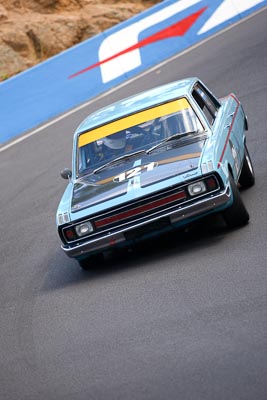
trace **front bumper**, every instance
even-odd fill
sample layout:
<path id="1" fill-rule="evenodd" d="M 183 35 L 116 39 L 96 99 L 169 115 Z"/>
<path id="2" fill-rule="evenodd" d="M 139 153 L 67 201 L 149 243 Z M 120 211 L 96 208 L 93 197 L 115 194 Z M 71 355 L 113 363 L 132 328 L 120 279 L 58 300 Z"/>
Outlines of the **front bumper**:
<path id="1" fill-rule="evenodd" d="M 114 246 L 119 246 L 128 243 L 130 234 L 136 230 L 143 232 L 142 231 L 142 226 L 146 232 L 146 226 L 157 221 L 168 218 L 169 220 L 169 226 L 174 228 L 187 222 L 201 217 L 209 213 L 219 211 L 227 207 L 227 206 L 231 200 L 231 194 L 228 186 L 225 190 L 216 194 L 212 194 L 208 197 L 200 199 L 193 203 L 186 205 L 179 206 L 177 209 L 164 213 L 159 216 L 151 217 L 144 221 L 131 224 L 131 226 L 121 227 L 112 232 L 106 232 L 100 237 L 88 239 L 86 242 L 72 244 L 71 246 L 61 246 L 63 250 L 69 257 L 80 258 L 85 257 L 91 253 L 94 253 L 103 251 Z"/>

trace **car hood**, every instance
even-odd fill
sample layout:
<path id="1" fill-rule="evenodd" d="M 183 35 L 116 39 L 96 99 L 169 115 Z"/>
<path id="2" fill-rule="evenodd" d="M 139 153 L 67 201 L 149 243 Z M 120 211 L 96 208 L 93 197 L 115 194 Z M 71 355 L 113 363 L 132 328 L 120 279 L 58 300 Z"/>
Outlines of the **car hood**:
<path id="1" fill-rule="evenodd" d="M 119 202 L 126 202 L 133 198 L 133 190 L 135 199 L 142 195 L 142 189 L 176 176 L 183 175 L 198 168 L 205 140 L 204 139 L 176 148 L 172 147 L 168 150 L 155 151 L 148 155 L 144 151 L 144 154 L 137 154 L 136 158 L 126 159 L 118 164 L 112 165 L 96 173 L 85 176 L 79 179 L 74 182 L 71 207 L 71 212 L 76 212 L 81 210 L 109 200 L 118 198 Z M 122 195 L 125 199 L 119 199 Z M 156 187 L 151 190 L 157 190 Z"/>

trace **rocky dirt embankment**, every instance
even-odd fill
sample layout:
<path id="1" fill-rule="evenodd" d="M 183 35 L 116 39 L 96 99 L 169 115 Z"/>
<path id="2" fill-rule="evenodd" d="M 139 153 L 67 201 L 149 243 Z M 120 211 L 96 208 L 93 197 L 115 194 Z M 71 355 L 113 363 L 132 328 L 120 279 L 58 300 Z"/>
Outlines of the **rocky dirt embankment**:
<path id="1" fill-rule="evenodd" d="M 162 0 L 1 0 L 0 5 L 0 81 L 6 79 L 55 55 L 70 47 L 107 29 L 160 2 Z"/>

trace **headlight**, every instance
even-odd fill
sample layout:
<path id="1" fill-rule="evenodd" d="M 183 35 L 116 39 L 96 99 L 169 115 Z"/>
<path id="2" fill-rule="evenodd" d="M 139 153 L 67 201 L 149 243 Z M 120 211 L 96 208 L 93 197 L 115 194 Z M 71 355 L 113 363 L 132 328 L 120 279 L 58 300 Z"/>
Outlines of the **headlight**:
<path id="1" fill-rule="evenodd" d="M 77 235 L 80 237 L 87 235 L 92 232 L 93 232 L 94 229 L 92 224 L 88 221 L 88 222 L 83 223 L 75 226 L 75 230 Z"/>
<path id="2" fill-rule="evenodd" d="M 188 191 L 191 196 L 195 196 L 203 193 L 207 191 L 206 186 L 204 182 L 205 181 L 198 181 L 198 182 L 188 185 Z"/>

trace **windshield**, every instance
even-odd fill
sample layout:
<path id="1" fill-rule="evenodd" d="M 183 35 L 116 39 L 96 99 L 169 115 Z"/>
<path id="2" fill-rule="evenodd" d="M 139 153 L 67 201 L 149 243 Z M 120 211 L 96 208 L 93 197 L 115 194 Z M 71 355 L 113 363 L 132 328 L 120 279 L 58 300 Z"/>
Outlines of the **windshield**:
<path id="1" fill-rule="evenodd" d="M 147 151 L 155 147 L 173 135 L 178 139 L 181 132 L 181 137 L 185 138 L 187 132 L 192 138 L 192 132 L 202 132 L 203 128 L 197 116 L 186 99 L 182 98 L 123 118 L 119 120 L 111 122 L 105 125 L 84 133 L 79 136 L 77 153 L 78 161 L 77 165 L 79 176 L 87 173 L 91 173 L 97 170 L 101 170 L 104 165 L 112 166 L 112 160 L 117 160 L 122 161 L 128 159 L 127 155 L 140 156 L 140 151 Z"/>

